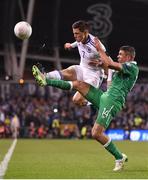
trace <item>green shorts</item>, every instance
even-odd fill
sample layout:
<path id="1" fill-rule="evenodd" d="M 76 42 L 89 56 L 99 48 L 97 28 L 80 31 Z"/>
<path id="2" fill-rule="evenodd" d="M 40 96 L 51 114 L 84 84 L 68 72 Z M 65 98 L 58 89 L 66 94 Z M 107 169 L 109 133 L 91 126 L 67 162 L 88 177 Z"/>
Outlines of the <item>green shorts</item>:
<path id="1" fill-rule="evenodd" d="M 113 117 L 115 117 L 116 114 L 122 109 L 123 105 L 123 104 L 110 97 L 107 93 L 103 93 L 100 99 L 100 102 L 98 115 L 96 120 L 96 124 L 97 123 L 101 125 L 106 128 L 109 126 L 111 121 Z"/>
<path id="2" fill-rule="evenodd" d="M 97 123 L 101 125 L 106 128 L 109 126 L 112 119 L 122 108 L 123 107 L 123 103 L 121 103 L 118 99 L 118 101 L 114 98 L 113 98 L 106 92 L 103 93 L 103 91 L 92 86 L 91 85 L 88 94 L 84 97 L 89 101 L 99 110 L 98 115 L 96 120 L 96 124 Z"/>

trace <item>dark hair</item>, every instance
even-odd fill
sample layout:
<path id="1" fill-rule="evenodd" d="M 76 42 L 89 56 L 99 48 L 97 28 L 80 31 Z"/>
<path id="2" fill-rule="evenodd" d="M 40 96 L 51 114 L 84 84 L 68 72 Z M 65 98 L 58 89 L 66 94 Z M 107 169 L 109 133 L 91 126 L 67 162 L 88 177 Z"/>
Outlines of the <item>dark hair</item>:
<path id="1" fill-rule="evenodd" d="M 89 30 L 89 25 L 86 21 L 82 20 L 80 20 L 75 22 L 74 22 L 72 26 L 73 29 L 79 28 L 78 29 L 82 32 L 86 31 L 84 30 Z"/>
<path id="2" fill-rule="evenodd" d="M 133 57 L 137 56 L 136 55 L 135 48 L 131 46 L 126 45 L 128 46 L 124 46 L 120 47 L 120 50 L 126 51 L 125 52 Z"/>

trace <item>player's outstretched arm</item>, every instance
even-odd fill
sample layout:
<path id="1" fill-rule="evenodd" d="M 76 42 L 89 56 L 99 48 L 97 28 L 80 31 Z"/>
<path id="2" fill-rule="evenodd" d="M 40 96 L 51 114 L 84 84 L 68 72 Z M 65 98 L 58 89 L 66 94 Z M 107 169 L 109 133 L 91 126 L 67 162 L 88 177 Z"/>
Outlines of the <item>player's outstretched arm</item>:
<path id="1" fill-rule="evenodd" d="M 64 44 L 64 48 L 69 50 L 73 48 L 77 47 L 77 42 L 72 42 L 74 43 L 66 43 Z"/>
<path id="2" fill-rule="evenodd" d="M 65 43 L 64 46 L 64 48 L 70 50 L 72 48 L 71 43 Z"/>
<path id="3" fill-rule="evenodd" d="M 110 58 L 112 57 L 107 56 L 105 52 L 104 51 L 104 50 L 101 45 L 100 40 L 97 38 L 94 39 L 96 48 L 99 53 L 99 54 L 101 58 L 101 59 L 105 65 L 106 66 L 109 68 L 120 71 L 122 68 L 122 64 L 120 63 L 115 62 Z"/>

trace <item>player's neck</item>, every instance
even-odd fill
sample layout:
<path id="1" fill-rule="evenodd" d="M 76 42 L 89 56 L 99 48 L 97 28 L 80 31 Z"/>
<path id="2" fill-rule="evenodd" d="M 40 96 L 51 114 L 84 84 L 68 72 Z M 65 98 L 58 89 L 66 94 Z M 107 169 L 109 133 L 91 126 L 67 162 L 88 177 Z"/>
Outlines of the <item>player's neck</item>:
<path id="1" fill-rule="evenodd" d="M 82 41 L 82 44 L 86 44 L 90 39 L 89 34 L 86 34 Z"/>

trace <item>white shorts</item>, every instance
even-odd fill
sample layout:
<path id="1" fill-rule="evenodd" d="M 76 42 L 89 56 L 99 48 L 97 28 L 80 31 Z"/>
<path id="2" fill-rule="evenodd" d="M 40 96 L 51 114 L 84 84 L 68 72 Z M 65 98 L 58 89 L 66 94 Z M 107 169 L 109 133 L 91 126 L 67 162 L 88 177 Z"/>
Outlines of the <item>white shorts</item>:
<path id="1" fill-rule="evenodd" d="M 74 68 L 77 76 L 77 80 L 85 82 L 97 88 L 100 87 L 101 84 L 103 80 L 103 76 L 104 74 L 102 69 L 96 70 L 94 70 L 83 67 L 79 65 L 73 65 L 72 67 Z"/>

